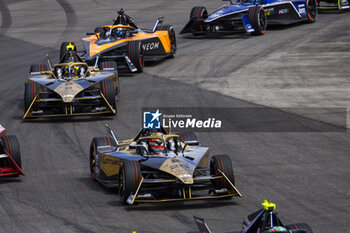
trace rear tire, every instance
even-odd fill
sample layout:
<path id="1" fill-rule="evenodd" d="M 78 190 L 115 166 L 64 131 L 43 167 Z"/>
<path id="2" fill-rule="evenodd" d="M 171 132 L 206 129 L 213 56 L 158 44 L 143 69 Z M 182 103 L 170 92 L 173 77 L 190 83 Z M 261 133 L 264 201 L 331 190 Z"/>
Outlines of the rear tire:
<path id="1" fill-rule="evenodd" d="M 115 146 L 114 143 L 113 139 L 110 137 L 94 137 L 91 143 L 90 150 L 90 157 L 89 161 L 90 165 L 90 171 L 91 177 L 95 182 L 96 178 L 96 160 L 97 150 L 99 146 L 106 146 L 110 145 L 111 146 Z"/>
<path id="2" fill-rule="evenodd" d="M 116 91 L 117 101 L 119 98 L 120 90 L 120 86 L 118 72 L 117 63 L 114 61 L 106 61 L 99 63 L 99 69 L 102 70 L 105 68 L 114 68 L 114 69 L 117 74 L 117 84 L 115 89 Z"/>
<path id="3" fill-rule="evenodd" d="M 197 141 L 197 137 L 193 131 L 189 131 L 185 132 L 177 133 L 178 136 L 179 134 L 179 137 L 182 142 L 191 141 Z"/>
<path id="4" fill-rule="evenodd" d="M 34 64 L 30 66 L 30 73 L 35 72 L 39 72 L 48 71 L 48 69 L 46 65 L 44 64 Z"/>
<path id="5" fill-rule="evenodd" d="M 168 58 L 174 58 L 176 53 L 177 45 L 176 40 L 176 36 L 174 28 L 170 25 L 158 25 L 156 31 L 168 31 L 168 35 L 170 40 L 170 56 L 169 54 Z"/>
<path id="6" fill-rule="evenodd" d="M 26 113 L 33 101 L 36 96 L 38 97 L 39 95 L 39 89 L 37 84 L 32 82 L 30 83 L 25 83 L 24 101 L 24 113 Z M 33 110 L 36 106 L 35 102 L 32 107 Z"/>
<path id="7" fill-rule="evenodd" d="M 76 52 L 77 50 L 75 42 L 62 42 L 61 45 L 60 49 L 60 53 L 59 60 L 61 61 L 65 54 L 66 54 L 67 50 L 66 46 L 67 47 L 70 43 L 74 46 L 74 51 Z"/>
<path id="8" fill-rule="evenodd" d="M 119 176 L 119 191 L 120 199 L 123 204 L 127 204 L 127 200 L 130 195 L 131 194 L 135 194 L 137 188 L 142 177 L 140 166 L 138 162 L 133 160 L 123 160 L 121 163 L 120 167 Z"/>
<path id="9" fill-rule="evenodd" d="M 195 6 L 197 7 L 193 7 L 190 14 L 190 20 L 194 19 L 193 18 L 198 20 L 199 19 L 204 19 L 208 18 L 208 12 L 206 8 L 202 6 Z M 205 33 L 203 22 L 201 22 L 195 21 L 192 25 L 192 30 L 195 31 L 191 34 L 196 35 L 201 35 Z"/>
<path id="10" fill-rule="evenodd" d="M 8 136 L 1 137 L 1 140 L 5 150 L 11 155 L 13 159 L 20 168 L 21 168 L 21 162 L 20 145 L 18 140 L 16 136 L 12 135 L 8 135 Z M 11 161 L 8 157 L 7 159 L 4 159 L 3 162 L 5 166 L 5 162 L 9 167 L 12 163 Z"/>
<path id="11" fill-rule="evenodd" d="M 306 230 L 307 233 L 313 233 L 312 229 L 311 228 L 308 224 L 304 223 L 297 223 L 295 224 L 291 224 L 286 226 L 285 228 L 289 230 L 300 229 Z"/>
<path id="12" fill-rule="evenodd" d="M 115 110 L 116 110 L 116 90 L 114 87 L 114 81 L 111 79 L 107 79 L 109 80 L 102 80 L 100 84 L 100 90 L 101 92 L 104 96 L 108 102 L 111 107 Z M 109 108 L 109 107 L 106 103 L 105 105 L 108 110 Z M 114 113 L 113 115 L 115 115 Z"/>
<path id="13" fill-rule="evenodd" d="M 223 172 L 233 185 L 235 185 L 235 180 L 233 167 L 231 159 L 228 155 L 214 155 L 216 156 L 212 156 L 210 163 L 210 174 L 212 175 L 219 176 L 222 174 L 217 170 L 219 169 Z M 219 188 L 224 188 L 231 189 L 230 185 L 225 178 L 220 178 L 222 179 L 218 179 L 212 180 L 214 187 Z"/>
<path id="14" fill-rule="evenodd" d="M 306 5 L 308 20 L 309 23 L 314 23 L 316 20 L 318 14 L 317 5 L 317 4 L 315 0 L 308 0 Z"/>
<path id="15" fill-rule="evenodd" d="M 251 34 L 258 35 L 263 35 L 265 32 L 267 25 L 267 20 L 266 15 L 264 11 L 263 7 L 259 6 L 253 6 L 249 8 L 248 14 L 248 18 L 254 30 L 255 31 Z"/>
<path id="16" fill-rule="evenodd" d="M 131 61 L 135 66 L 137 69 L 136 73 L 137 72 L 139 73 L 143 72 L 144 64 L 144 54 L 143 49 L 141 45 L 141 41 L 130 41 L 128 47 L 128 55 Z"/>

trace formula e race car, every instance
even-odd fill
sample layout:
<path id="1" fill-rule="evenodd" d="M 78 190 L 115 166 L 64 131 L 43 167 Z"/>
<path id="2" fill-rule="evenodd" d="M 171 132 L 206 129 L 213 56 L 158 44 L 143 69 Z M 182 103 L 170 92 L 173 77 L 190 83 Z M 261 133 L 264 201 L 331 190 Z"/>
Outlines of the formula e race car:
<path id="1" fill-rule="evenodd" d="M 264 34 L 268 24 L 289 24 L 301 21 L 306 21 L 311 23 L 315 21 L 317 16 L 317 11 L 316 0 L 240 0 L 234 1 L 230 0 L 230 4 L 226 4 L 219 8 L 211 14 L 209 14 L 206 8 L 201 6 L 193 7 L 193 8 L 190 14 L 190 20 L 179 34 L 191 33 L 194 35 L 200 35 L 212 32 L 230 32 L 234 31 L 252 33 L 250 34 L 260 35 Z"/>
<path id="2" fill-rule="evenodd" d="M 87 33 L 88 37 L 82 39 L 85 50 L 85 61 L 90 64 L 99 61 L 116 61 L 119 69 L 127 69 L 132 72 L 142 72 L 144 67 L 144 61 L 157 61 L 166 58 L 174 58 L 176 51 L 176 38 L 174 28 L 169 25 L 163 25 L 163 18 L 158 18 L 153 30 L 139 29 L 131 18 L 125 14 L 122 8 L 118 13 L 118 17 L 114 21 L 114 25 L 106 25 L 102 27 L 97 27 L 93 33 Z"/>
<path id="3" fill-rule="evenodd" d="M 21 163 L 20 146 L 17 137 L 13 135 L 6 135 L 6 131 L 4 127 L 0 125 L 0 177 L 7 176 L 13 176 L 24 175 L 21 169 Z"/>
<path id="4" fill-rule="evenodd" d="M 127 140 L 118 141 L 115 136 L 112 130 L 107 126 L 109 132 L 112 137 L 97 137 L 92 139 L 90 150 L 90 170 L 92 179 L 98 181 L 108 187 L 119 186 L 119 191 L 120 199 L 122 203 L 131 205 L 137 202 L 153 202 L 176 201 L 222 198 L 230 198 L 234 196 L 242 196 L 236 188 L 234 173 L 230 157 L 226 155 L 216 155 L 209 158 L 209 148 L 200 146 L 193 133 L 168 134 L 163 128 L 157 129 L 142 129 L 135 138 Z"/>
<path id="5" fill-rule="evenodd" d="M 317 4 L 319 10 L 337 10 L 341 11 L 348 10 L 350 9 L 349 2 L 348 0 L 318 0 L 317 2 L 318 6 Z"/>
<path id="6" fill-rule="evenodd" d="M 262 204 L 264 208 L 257 211 L 249 215 L 247 219 L 243 221 L 243 229 L 240 233 L 267 233 L 271 232 L 286 233 L 312 233 L 311 227 L 305 223 L 300 223 L 294 224 L 284 225 L 279 218 L 274 210 L 277 206 L 273 203 L 269 203 L 266 199 Z M 209 228 L 204 219 L 194 216 L 193 216 L 196 223 L 201 233 L 211 233 Z"/>
<path id="7" fill-rule="evenodd" d="M 63 42 L 61 48 L 65 48 L 65 52 L 58 64 L 52 66 L 50 59 L 48 59 L 49 69 L 43 64 L 31 65 L 29 78 L 25 84 L 24 103 L 25 108 L 23 119 L 37 117 L 60 116 L 73 116 L 82 115 L 105 114 L 115 115 L 117 111 L 116 106 L 116 100 L 119 96 L 119 80 L 117 72 L 117 65 L 114 61 L 103 62 L 93 67 L 88 66 L 76 52 L 76 48 L 75 44 L 68 42 Z"/>

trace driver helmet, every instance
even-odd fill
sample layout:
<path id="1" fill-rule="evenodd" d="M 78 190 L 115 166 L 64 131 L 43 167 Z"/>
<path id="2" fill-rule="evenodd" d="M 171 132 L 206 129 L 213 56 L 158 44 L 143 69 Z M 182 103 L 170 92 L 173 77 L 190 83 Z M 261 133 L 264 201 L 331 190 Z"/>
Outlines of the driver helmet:
<path id="1" fill-rule="evenodd" d="M 157 153 L 163 152 L 165 148 L 165 146 L 163 140 L 159 139 L 149 139 L 148 144 L 149 144 L 149 148 L 150 152 Z"/>
<path id="2" fill-rule="evenodd" d="M 123 37 L 125 34 L 126 33 L 124 29 L 123 31 L 123 28 L 117 28 L 115 31 L 115 32 L 118 38 L 119 37 Z"/>

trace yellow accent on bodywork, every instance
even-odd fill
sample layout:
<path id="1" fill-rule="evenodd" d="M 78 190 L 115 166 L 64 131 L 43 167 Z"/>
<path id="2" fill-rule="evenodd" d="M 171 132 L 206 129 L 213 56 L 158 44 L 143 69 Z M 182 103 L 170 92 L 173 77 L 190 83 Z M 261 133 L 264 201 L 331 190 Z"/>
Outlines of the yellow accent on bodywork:
<path id="1" fill-rule="evenodd" d="M 71 44 L 73 43 L 68 43 L 70 44 L 66 46 L 66 50 L 69 51 L 70 50 L 74 50 L 74 45 Z"/>
<path id="2" fill-rule="evenodd" d="M 272 210 L 270 209 L 274 210 L 276 208 L 276 204 L 272 203 L 271 204 L 268 200 L 264 200 L 264 204 L 263 202 L 262 205 L 266 210 Z"/>

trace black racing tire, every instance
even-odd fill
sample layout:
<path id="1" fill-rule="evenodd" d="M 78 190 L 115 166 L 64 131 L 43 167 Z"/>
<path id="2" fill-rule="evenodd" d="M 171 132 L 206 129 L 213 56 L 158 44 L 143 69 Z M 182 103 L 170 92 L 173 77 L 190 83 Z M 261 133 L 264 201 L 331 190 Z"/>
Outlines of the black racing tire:
<path id="1" fill-rule="evenodd" d="M 130 41 L 128 45 L 128 55 L 131 61 L 135 66 L 137 69 L 136 73 L 137 72 L 139 73 L 143 72 L 144 64 L 144 52 L 141 43 L 141 41 Z"/>
<path id="2" fill-rule="evenodd" d="M 223 172 L 233 185 L 235 185 L 235 179 L 233 167 L 231 159 L 228 155 L 216 155 L 212 157 L 210 161 L 210 174 L 212 175 L 219 176 L 222 174 L 217 170 L 219 169 Z M 225 178 L 220 178 L 222 179 L 218 179 L 212 180 L 212 182 L 213 186 L 219 189 L 224 188 L 231 189 L 230 185 Z"/>
<path id="3" fill-rule="evenodd" d="M 123 204 L 127 204 L 127 200 L 130 195 L 131 194 L 135 194 L 136 191 L 140 181 L 141 181 L 142 177 L 140 166 L 138 162 L 139 161 L 131 160 L 123 160 L 120 165 L 119 178 L 119 193 L 120 199 Z"/>
<path id="4" fill-rule="evenodd" d="M 185 132 L 177 133 L 177 134 L 182 142 L 191 141 L 197 141 L 197 137 L 195 133 L 192 131 L 189 131 Z"/>
<path id="5" fill-rule="evenodd" d="M 118 72 L 117 63 L 114 61 L 105 61 L 100 63 L 99 64 L 99 69 L 102 70 L 105 68 L 114 68 L 114 69 L 117 74 L 117 84 L 115 90 L 116 88 L 116 92 L 117 100 L 119 100 L 120 89 L 120 85 Z"/>
<path id="6" fill-rule="evenodd" d="M 99 65 L 99 69 L 101 69 L 101 70 L 105 68 L 115 68 L 113 69 L 117 70 L 117 63 L 114 61 L 102 61 L 104 62 L 100 62 Z"/>
<path id="7" fill-rule="evenodd" d="M 76 42 L 62 42 L 61 45 L 60 49 L 59 60 L 63 60 L 62 59 L 66 53 L 67 50 L 66 49 L 67 45 L 69 45 L 69 43 L 72 43 L 73 47 L 74 45 L 74 49 L 75 53 L 77 51 L 77 47 L 75 43 Z"/>
<path id="8" fill-rule="evenodd" d="M 94 137 L 91 143 L 90 150 L 90 156 L 89 160 L 90 166 L 90 172 L 92 180 L 96 180 L 96 174 L 95 170 L 96 166 L 96 159 L 95 155 L 97 154 L 97 150 L 99 146 L 109 146 L 107 145 L 115 146 L 115 143 L 111 137 Z"/>
<path id="9" fill-rule="evenodd" d="M 111 79 L 107 79 L 109 80 L 102 80 L 100 84 L 100 90 L 101 92 L 104 96 L 108 102 L 111 107 L 115 110 L 116 110 L 116 90 L 114 86 L 114 81 Z M 109 109 L 109 106 L 105 103 L 106 108 Z M 114 113 L 113 115 L 115 115 Z"/>
<path id="10" fill-rule="evenodd" d="M 46 65 L 44 64 L 32 64 L 30 67 L 30 73 L 35 72 L 39 72 L 48 71 L 48 69 Z"/>
<path id="11" fill-rule="evenodd" d="M 254 30 L 255 31 L 251 34 L 258 35 L 263 35 L 265 32 L 267 25 L 267 18 L 264 10 L 262 6 L 253 6 L 249 8 L 248 14 L 248 18 Z"/>
<path id="12" fill-rule="evenodd" d="M 316 20 L 318 13 L 317 5 L 317 1 L 315 0 L 307 0 L 306 5 L 308 20 L 306 20 L 310 23 L 314 23 Z"/>
<path id="13" fill-rule="evenodd" d="M 208 18 L 208 12 L 206 8 L 202 6 L 196 6 L 192 8 L 190 15 L 190 20 L 195 19 L 204 19 Z M 192 30 L 195 31 L 191 34 L 196 35 L 200 35 L 204 34 L 205 30 L 204 26 L 202 22 L 195 21 L 192 25 Z"/>
<path id="14" fill-rule="evenodd" d="M 295 223 L 297 224 L 292 224 L 285 226 L 286 229 L 291 230 L 300 229 L 304 230 L 308 233 L 313 233 L 313 232 L 310 226 L 306 223 Z"/>
<path id="15" fill-rule="evenodd" d="M 174 28 L 170 25 L 158 25 L 156 31 L 168 31 L 168 35 L 170 40 L 170 49 L 171 47 L 170 56 L 169 54 L 168 58 L 174 58 L 176 53 L 177 47 L 176 36 Z"/>
<path id="16" fill-rule="evenodd" d="M 38 97 L 39 93 L 39 89 L 37 84 L 32 82 L 28 83 L 25 83 L 24 100 L 24 113 L 26 113 L 33 101 L 35 97 Z M 32 109 L 35 109 L 37 104 L 35 102 L 32 107 Z"/>
<path id="17" fill-rule="evenodd" d="M 17 165 L 21 168 L 21 162 L 20 145 L 18 140 L 16 136 L 12 135 L 7 135 L 9 136 L 5 136 L 1 137 L 1 139 L 4 149 L 10 154 Z M 4 163 L 8 165 L 12 165 L 12 163 L 8 157 L 7 159 L 3 159 L 1 163 L 2 164 Z"/>

